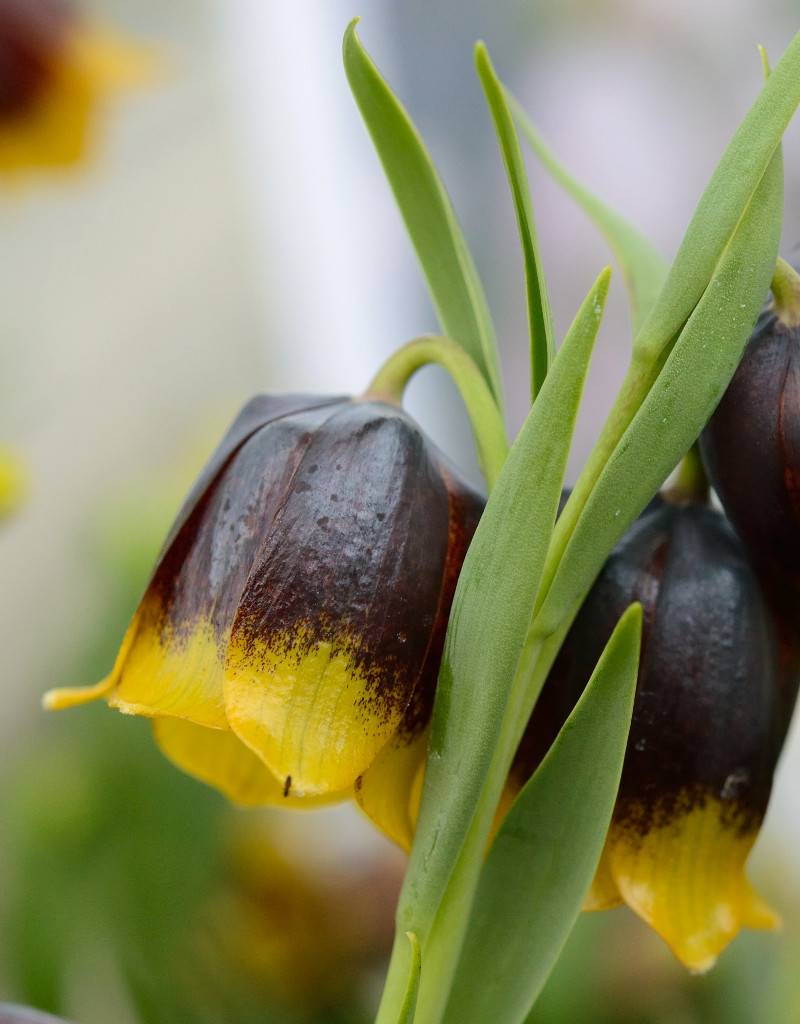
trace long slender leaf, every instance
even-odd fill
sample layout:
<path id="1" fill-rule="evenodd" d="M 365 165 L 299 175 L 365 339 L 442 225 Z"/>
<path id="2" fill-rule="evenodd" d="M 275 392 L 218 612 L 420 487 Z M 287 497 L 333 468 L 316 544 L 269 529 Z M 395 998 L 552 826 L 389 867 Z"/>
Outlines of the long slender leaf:
<path id="1" fill-rule="evenodd" d="M 496 74 L 485 45 L 478 42 L 475 51 L 476 68 L 494 123 L 513 198 L 524 261 L 528 310 L 531 376 L 531 396 L 534 401 L 544 381 L 555 351 L 551 308 L 538 245 L 533 210 L 525 165 L 513 120 L 502 85 Z"/>
<path id="2" fill-rule="evenodd" d="M 576 920 L 601 854 L 620 780 L 636 685 L 642 618 L 641 606 L 635 604 L 623 615 L 609 641 L 585 691 L 538 770 L 519 795 L 497 834 L 481 876 L 464 948 L 445 1017 L 446 1024 L 483 1024 L 489 1020 L 512 1024 L 524 1021 L 544 984 Z"/>
<path id="3" fill-rule="evenodd" d="M 780 148 L 773 156 L 767 173 L 763 178 L 705 292 L 675 344 L 656 381 L 601 472 L 583 508 L 537 617 L 541 631 L 552 632 L 591 584 L 607 554 L 696 439 L 715 408 L 734 373 L 769 288 L 779 247 L 783 204 L 783 162 Z"/>
<path id="4" fill-rule="evenodd" d="M 425 275 L 433 302 L 444 334 L 462 345 L 484 374 L 500 409 L 503 403 L 495 333 L 481 281 L 446 190 L 415 126 L 363 47 L 356 33 L 357 18 L 347 27 L 343 44 L 344 66 L 351 89 L 388 178 Z"/>
<path id="5" fill-rule="evenodd" d="M 398 928 L 414 931 L 422 942 L 423 962 L 418 1020 L 436 1019 L 435 1005 L 445 999 L 448 971 L 454 970 L 458 944 L 435 942 L 436 960 L 428 971 L 431 928 L 481 798 L 496 803 L 509 765 L 493 761 L 520 655 L 529 627 L 543 564 L 554 523 L 578 406 L 607 294 L 610 270 L 602 272 L 579 312 L 493 490 L 462 569 L 454 601 L 439 680 L 420 820 L 398 912 Z M 485 838 L 474 841 L 466 871 L 479 869 Z M 469 899 L 449 903 L 464 919 L 469 910 Z M 492 780 L 486 778 L 490 765 L 494 765 Z"/>
<path id="6" fill-rule="evenodd" d="M 651 243 L 629 222 L 576 180 L 560 162 L 546 143 L 523 108 L 506 88 L 506 96 L 515 121 L 541 163 L 564 191 L 574 199 L 605 237 L 620 267 L 628 295 L 634 336 L 636 336 L 659 295 L 667 275 L 668 265 Z"/>

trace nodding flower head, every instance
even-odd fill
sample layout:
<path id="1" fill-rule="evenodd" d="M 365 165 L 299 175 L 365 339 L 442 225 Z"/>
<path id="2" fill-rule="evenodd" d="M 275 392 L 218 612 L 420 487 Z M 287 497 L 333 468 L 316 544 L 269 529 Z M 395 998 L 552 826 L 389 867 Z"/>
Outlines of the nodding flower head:
<path id="1" fill-rule="evenodd" d="M 741 536 L 759 570 L 766 570 L 768 582 L 789 583 L 795 591 L 800 587 L 800 294 L 793 294 L 786 309 L 779 303 L 762 314 L 733 378 L 701 438 L 701 449 L 708 474 L 727 514 Z M 794 273 L 784 264 L 788 275 Z"/>
<path id="2" fill-rule="evenodd" d="M 512 770 L 508 798 L 534 771 L 583 689 L 617 619 L 631 602 L 640 601 L 644 610 L 642 653 L 632 722 L 620 789 L 604 852 L 586 908 L 601 909 L 625 902 L 661 935 L 689 969 L 704 971 L 742 927 L 773 928 L 776 917 L 757 895 L 745 875 L 745 864 L 766 812 L 774 771 L 791 712 L 797 668 L 796 649 L 775 623 L 741 543 L 721 513 L 694 502 L 678 506 L 659 500 L 637 521 L 609 559 L 573 625 L 532 716 Z"/>
<path id="3" fill-rule="evenodd" d="M 421 749 L 455 581 L 483 504 L 405 412 L 382 402 L 302 396 L 256 397 L 241 412 L 194 487 L 171 532 L 108 678 L 93 688 L 49 693 L 45 703 L 56 709 L 100 697 L 122 712 L 152 717 L 158 743 L 174 762 L 244 804 L 310 804 L 349 796 L 357 784 L 360 802 L 369 815 L 402 843 L 409 827 L 407 808 L 397 806 L 396 779 Z"/>

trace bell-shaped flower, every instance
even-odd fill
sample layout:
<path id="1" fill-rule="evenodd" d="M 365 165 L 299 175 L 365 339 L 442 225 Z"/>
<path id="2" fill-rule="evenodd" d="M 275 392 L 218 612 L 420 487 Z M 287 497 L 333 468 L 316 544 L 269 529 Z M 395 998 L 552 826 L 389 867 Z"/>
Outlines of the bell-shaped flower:
<path id="1" fill-rule="evenodd" d="M 782 309 L 779 303 L 761 316 L 734 376 L 701 437 L 701 449 L 709 477 L 727 513 L 759 567 L 778 580 L 783 578 L 800 587 L 800 292 Z M 794 287 L 800 286 L 800 278 L 785 264 L 787 276 L 794 276 Z"/>
<path id="2" fill-rule="evenodd" d="M 255 398 L 244 408 L 196 483 L 171 532 L 108 678 L 93 688 L 51 692 L 45 704 L 57 709 L 100 697 L 122 712 L 152 717 L 157 743 L 175 763 L 245 805 L 309 803 L 340 799 L 357 790 L 363 810 L 403 843 L 409 828 L 407 805 L 398 805 L 398 780 L 424 748 L 427 715 L 420 711 L 430 703 L 456 578 L 484 501 L 459 479 L 445 458 L 401 409 L 381 402 L 298 395 Z"/>
<path id="3" fill-rule="evenodd" d="M 638 520 L 611 555 L 570 630 L 535 709 L 513 766 L 508 797 L 533 773 L 583 689 L 618 618 L 631 602 L 641 602 L 644 612 L 642 651 L 632 723 L 620 789 L 604 853 L 586 907 L 599 910 L 624 902 L 662 936 L 682 962 L 695 971 L 706 970 L 741 928 L 773 928 L 777 918 L 755 892 L 744 871 L 766 811 L 774 772 L 788 722 L 797 667 L 796 651 L 777 627 L 740 541 L 721 514 L 697 502 L 680 505 L 658 501 Z"/>
<path id="4" fill-rule="evenodd" d="M 16 175 L 37 168 L 67 167 L 79 162 L 86 152 L 97 108 L 108 94 L 138 84 L 150 74 L 150 59 L 140 50 L 84 19 L 72 0 L 0 0 L 0 176 Z"/>

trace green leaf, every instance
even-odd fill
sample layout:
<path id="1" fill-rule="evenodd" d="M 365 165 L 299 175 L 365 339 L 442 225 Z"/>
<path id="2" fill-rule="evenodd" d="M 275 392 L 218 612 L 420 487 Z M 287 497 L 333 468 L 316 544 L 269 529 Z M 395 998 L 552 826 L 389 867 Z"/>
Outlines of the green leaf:
<path id="1" fill-rule="evenodd" d="M 448 892 L 448 883 L 458 862 L 462 879 L 478 872 L 488 832 L 513 752 L 513 732 L 520 717 L 516 707 L 527 680 L 517 679 L 517 668 L 527 636 L 544 561 L 556 515 L 577 410 L 611 278 L 608 269 L 601 274 L 581 308 L 553 364 L 541 392 L 515 442 L 486 507 L 461 572 L 452 609 L 437 690 L 427 771 L 417 834 L 398 911 L 399 928 L 416 932 L 424 949 L 418 1021 L 437 1020 L 436 1005 L 443 1002 L 459 948 L 452 935 L 465 927 L 471 889 Z M 441 904 L 447 904 L 447 920 L 431 932 Z"/>
<path id="2" fill-rule="evenodd" d="M 629 298 L 634 337 L 638 332 L 660 293 L 667 275 L 668 265 L 648 240 L 630 223 L 577 181 L 556 158 L 518 101 L 505 89 L 508 104 L 521 131 L 542 164 L 558 184 L 575 200 L 604 236 L 620 267 Z"/>
<path id="3" fill-rule="evenodd" d="M 412 932 L 407 932 L 406 937 L 410 946 L 411 960 L 406 991 L 397 1020 L 397 1024 L 413 1024 L 415 1014 L 421 967 L 421 956 L 420 945 L 416 935 Z"/>
<path id="4" fill-rule="evenodd" d="M 512 1024 L 524 1021 L 542 988 L 576 920 L 598 864 L 612 814 L 621 775 L 636 686 L 642 619 L 641 605 L 634 605 L 622 616 L 603 653 L 585 691 L 538 770 L 522 790 L 498 832 L 481 875 L 470 924 L 444 1021 L 454 1024 L 481 1024 L 489 1020 Z"/>
<path id="5" fill-rule="evenodd" d="M 783 163 L 780 149 L 773 155 L 770 165 L 695 310 L 681 332 L 655 382 L 599 474 L 569 538 L 537 617 L 540 630 L 552 632 L 587 591 L 608 553 L 697 438 L 716 407 L 736 369 L 765 298 L 776 263 L 781 230 L 783 202 Z"/>
<path id="6" fill-rule="evenodd" d="M 477 43 L 475 51 L 476 68 L 494 123 L 513 198 L 524 261 L 529 325 L 532 401 L 538 395 L 555 352 L 551 309 L 537 241 L 534 216 L 525 166 L 513 120 L 502 85 L 496 74 L 484 43 Z"/>
<path id="7" fill-rule="evenodd" d="M 347 27 L 343 44 L 344 66 L 351 89 L 386 173 L 425 275 L 433 302 L 444 334 L 462 345 L 483 373 L 500 408 L 503 403 L 495 333 L 481 281 L 444 185 L 410 117 L 393 93 L 362 45 L 356 33 L 357 18 Z"/>

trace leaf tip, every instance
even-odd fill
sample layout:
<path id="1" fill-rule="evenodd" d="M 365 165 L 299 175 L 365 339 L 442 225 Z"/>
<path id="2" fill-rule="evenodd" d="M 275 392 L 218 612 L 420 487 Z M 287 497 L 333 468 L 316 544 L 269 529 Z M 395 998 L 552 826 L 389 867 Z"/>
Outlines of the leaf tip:
<path id="1" fill-rule="evenodd" d="M 619 619 L 616 629 L 617 634 L 624 637 L 630 636 L 631 642 L 638 648 L 641 641 L 641 633 L 643 626 L 643 608 L 642 604 L 638 602 L 633 602 L 625 611 Z"/>
<path id="2" fill-rule="evenodd" d="M 480 62 L 487 63 L 491 63 L 490 61 L 488 49 L 484 40 L 477 40 L 474 45 L 473 53 L 476 64 Z"/>
<path id="3" fill-rule="evenodd" d="M 352 44 L 358 45 L 358 39 L 356 30 L 361 18 L 360 16 L 355 16 L 348 24 L 345 30 L 343 38 L 343 50 L 346 52 L 349 46 Z"/>
<path id="4" fill-rule="evenodd" d="M 758 50 L 760 57 L 765 81 L 768 79 L 771 73 L 771 67 L 768 55 L 764 46 L 760 44 L 758 46 Z"/>
<path id="5" fill-rule="evenodd" d="M 595 303 L 598 308 L 598 313 L 602 313 L 607 297 L 612 276 L 612 269 L 610 265 L 603 268 L 596 281 L 594 287 L 594 291 Z"/>

